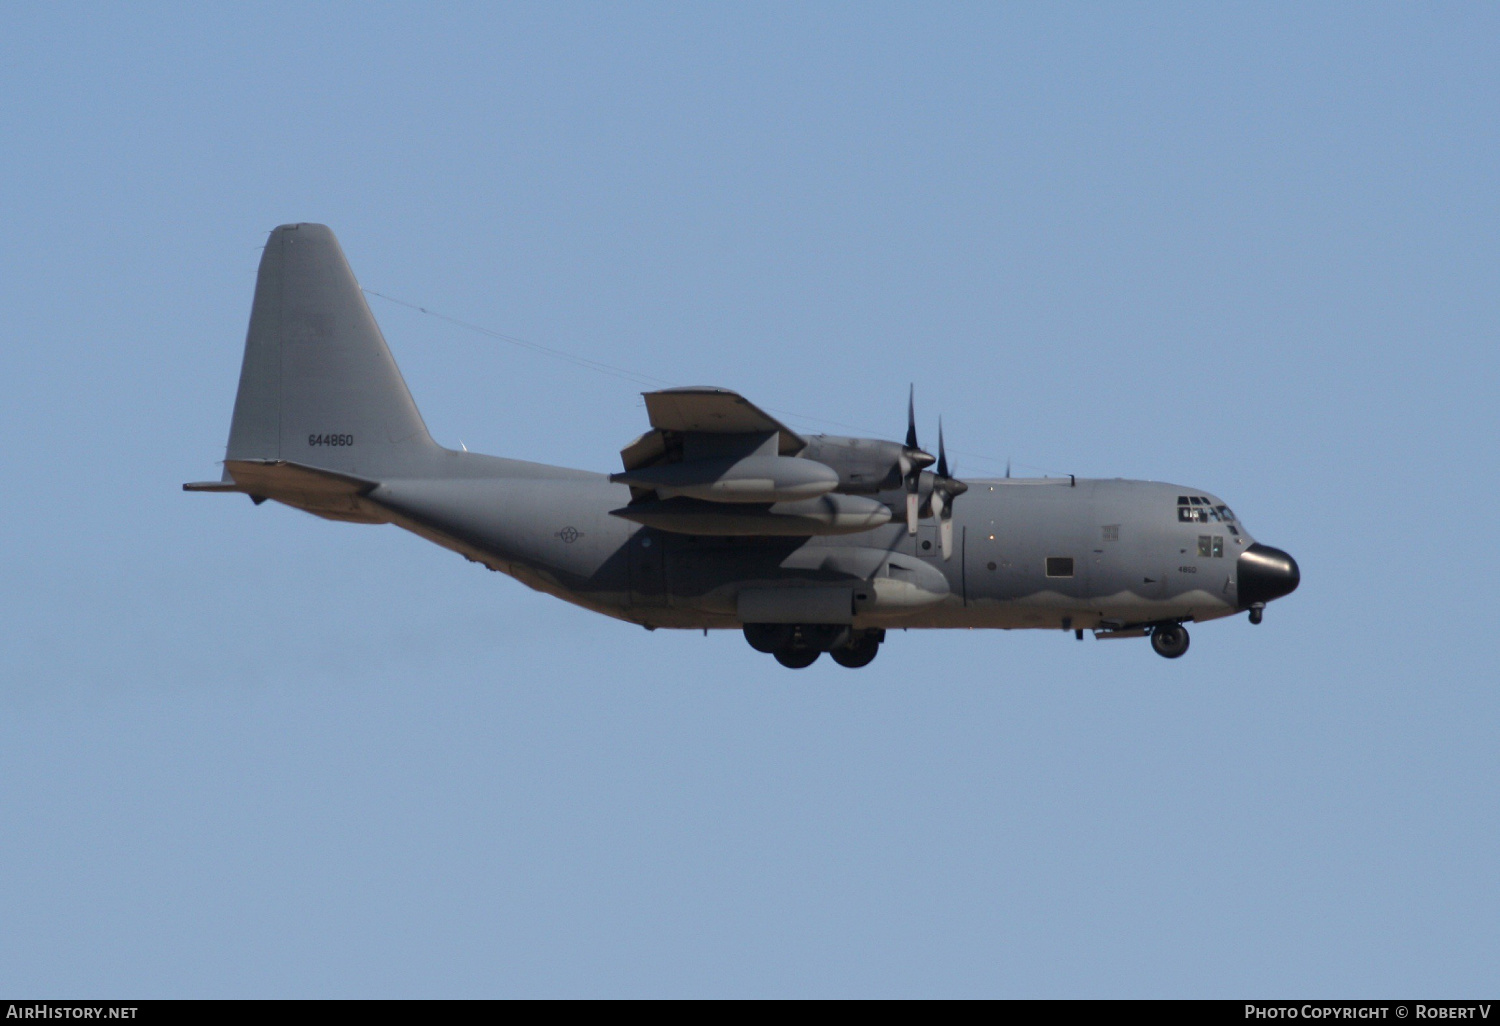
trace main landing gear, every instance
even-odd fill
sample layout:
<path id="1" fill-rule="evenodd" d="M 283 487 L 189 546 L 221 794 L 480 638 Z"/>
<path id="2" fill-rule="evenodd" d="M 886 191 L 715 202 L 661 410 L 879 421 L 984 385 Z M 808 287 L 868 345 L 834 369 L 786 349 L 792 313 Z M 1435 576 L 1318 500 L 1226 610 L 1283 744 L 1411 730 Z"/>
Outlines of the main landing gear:
<path id="1" fill-rule="evenodd" d="M 747 642 L 758 651 L 773 655 L 780 664 L 788 668 L 799 669 L 812 665 L 825 650 L 839 665 L 850 668 L 867 666 L 877 655 L 886 632 L 882 629 L 857 630 L 847 626 L 835 625 L 746 624 L 743 629 Z"/>
<path id="2" fill-rule="evenodd" d="M 1154 650 L 1164 658 L 1174 659 L 1182 656 L 1188 649 L 1190 642 L 1189 634 L 1181 623 L 1158 624 L 1151 632 L 1151 643 Z"/>

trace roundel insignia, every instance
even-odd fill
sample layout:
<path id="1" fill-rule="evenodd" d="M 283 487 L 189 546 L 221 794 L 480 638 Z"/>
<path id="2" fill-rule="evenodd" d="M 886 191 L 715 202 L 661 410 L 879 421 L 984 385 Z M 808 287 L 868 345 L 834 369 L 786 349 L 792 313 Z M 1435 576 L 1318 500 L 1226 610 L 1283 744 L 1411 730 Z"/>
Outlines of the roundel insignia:
<path id="1" fill-rule="evenodd" d="M 574 527 L 570 525 L 556 532 L 556 536 L 560 538 L 565 544 L 572 544 L 583 535 Z"/>

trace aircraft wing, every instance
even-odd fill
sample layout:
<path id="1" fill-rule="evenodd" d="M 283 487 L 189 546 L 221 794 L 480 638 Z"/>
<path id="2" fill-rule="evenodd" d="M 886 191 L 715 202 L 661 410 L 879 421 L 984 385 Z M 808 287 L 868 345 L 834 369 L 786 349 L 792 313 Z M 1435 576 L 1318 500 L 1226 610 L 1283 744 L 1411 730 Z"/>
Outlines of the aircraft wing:
<path id="1" fill-rule="evenodd" d="M 733 391 L 697 385 L 644 393 L 652 429 L 621 451 L 625 473 L 611 475 L 611 481 L 630 485 L 631 503 L 611 514 L 663 531 L 707 536 L 800 536 L 855 533 L 885 524 L 891 517 L 890 508 L 870 497 L 834 494 L 841 477 L 832 466 L 797 456 L 808 448 L 808 441 Z"/>
<path id="2" fill-rule="evenodd" d="M 654 428 L 683 432 L 728 433 L 759 433 L 779 431 L 789 434 L 800 444 L 805 444 L 783 424 L 733 391 L 709 386 L 689 386 L 644 393 L 651 424 Z"/>
<path id="3" fill-rule="evenodd" d="M 643 393 L 652 429 L 621 451 L 626 472 L 667 461 L 686 435 L 741 435 L 748 438 L 778 434 L 776 453 L 790 456 L 804 449 L 807 441 L 773 417 L 733 391 L 710 386 L 688 386 Z"/>

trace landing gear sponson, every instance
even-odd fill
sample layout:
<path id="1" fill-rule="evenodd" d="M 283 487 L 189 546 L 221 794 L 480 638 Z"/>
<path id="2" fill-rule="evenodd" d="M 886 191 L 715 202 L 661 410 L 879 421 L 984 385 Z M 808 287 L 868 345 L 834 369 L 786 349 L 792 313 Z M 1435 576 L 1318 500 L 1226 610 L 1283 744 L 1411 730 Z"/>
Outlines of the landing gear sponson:
<path id="1" fill-rule="evenodd" d="M 839 625 L 747 624 L 742 628 L 747 641 L 757 651 L 772 654 L 781 665 L 794 670 L 811 666 L 825 650 L 839 665 L 849 668 L 858 668 L 868 665 L 877 655 L 886 632 L 882 629 L 859 630 Z"/>

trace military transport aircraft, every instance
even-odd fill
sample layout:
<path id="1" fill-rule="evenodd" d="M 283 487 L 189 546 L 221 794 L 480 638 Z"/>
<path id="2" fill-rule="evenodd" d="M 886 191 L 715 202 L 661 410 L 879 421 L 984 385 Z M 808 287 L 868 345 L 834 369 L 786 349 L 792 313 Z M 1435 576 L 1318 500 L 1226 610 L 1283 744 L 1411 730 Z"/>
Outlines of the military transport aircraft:
<path id="1" fill-rule="evenodd" d="M 824 652 L 846 668 L 868 665 L 891 628 L 1041 628 L 1112 638 L 1148 637 L 1160 656 L 1179 658 L 1190 645 L 1184 625 L 1245 612 L 1259 624 L 1266 603 L 1296 589 L 1301 573 L 1288 553 L 1256 542 L 1227 504 L 1203 489 L 1140 481 L 1063 478 L 958 480 L 940 434 L 936 458 L 919 447 L 910 397 L 905 442 L 797 433 L 732 391 L 711 387 L 671 388 L 644 394 L 651 429 L 622 449 L 623 472 L 607 475 L 442 448 L 431 438 L 333 233 L 321 224 L 290 224 L 271 232 L 260 265 L 221 481 L 185 484 L 188 491 L 239 492 L 342 522 L 397 525 L 543 592 L 609 616 L 652 628 L 741 629 L 750 645 L 790 668 L 808 667 Z"/>

